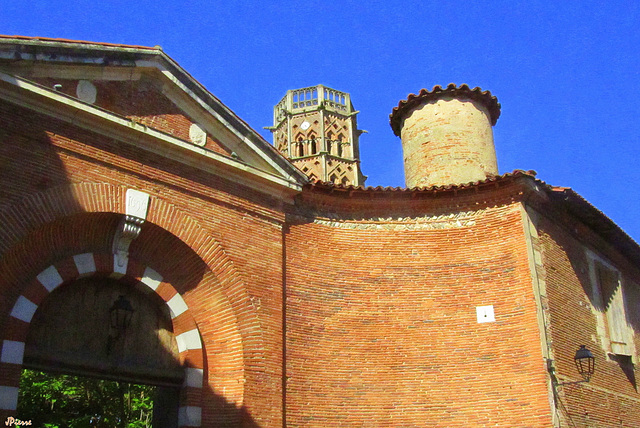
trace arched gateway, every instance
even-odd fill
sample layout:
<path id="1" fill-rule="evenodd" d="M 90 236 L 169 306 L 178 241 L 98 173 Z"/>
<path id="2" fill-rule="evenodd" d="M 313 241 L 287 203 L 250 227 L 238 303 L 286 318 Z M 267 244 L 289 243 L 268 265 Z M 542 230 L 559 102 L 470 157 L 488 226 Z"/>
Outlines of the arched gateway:
<path id="1" fill-rule="evenodd" d="M 65 214 L 36 215 L 30 207 L 30 197 L 6 211 L 4 216 L 13 231 L 24 231 L 12 246 L 6 246 L 1 264 L 0 288 L 4 296 L 0 306 L 3 327 L 0 338 L 0 367 L 3 375 L 0 384 L 0 415 L 4 418 L 15 415 L 22 367 L 38 367 L 79 374 L 85 373 L 106 378 L 179 387 L 178 426 L 214 426 L 237 423 L 242 417 L 246 354 L 244 332 L 252 332 L 252 347 L 260 353 L 260 338 L 255 335 L 257 325 L 245 284 L 220 244 L 187 215 L 159 198 L 154 199 L 154 213 L 172 212 L 173 222 L 151 222 L 157 218 L 147 219 L 125 253 L 114 254 L 114 242 L 119 235 L 125 216 L 112 212 L 85 212 L 65 209 Z M 84 326 L 51 326 L 54 322 L 76 324 L 91 312 L 103 320 L 121 294 L 134 306 L 135 311 L 124 338 L 109 339 L 115 332 L 93 320 Z M 92 185 L 77 185 L 75 194 L 86 194 L 88 201 L 100 197 L 100 192 L 90 192 Z M 57 200 L 60 207 L 65 200 L 59 191 L 38 196 L 43 200 Z M 91 337 L 88 328 L 92 322 L 95 335 Z M 199 242 L 195 249 L 186 242 Z M 85 313 L 64 314 L 71 310 Z"/>
<path id="2" fill-rule="evenodd" d="M 98 375 L 107 378 L 181 388 L 178 414 L 179 426 L 200 426 L 203 377 L 202 341 L 195 322 L 185 301 L 172 285 L 164 281 L 160 273 L 131 259 L 124 259 L 126 266 L 114 254 L 84 253 L 60 260 L 39 273 L 36 277 L 17 299 L 10 313 L 10 325 L 2 344 L 1 362 L 15 364 L 14 379 L 18 380 L 22 365 L 71 373 Z M 128 330 L 119 334 L 110 323 L 115 302 L 123 295 L 133 310 Z M 6 411 L 17 408 L 18 384 L 2 386 L 4 398 L 2 404 Z M 22 323 L 22 328 L 14 328 Z"/>

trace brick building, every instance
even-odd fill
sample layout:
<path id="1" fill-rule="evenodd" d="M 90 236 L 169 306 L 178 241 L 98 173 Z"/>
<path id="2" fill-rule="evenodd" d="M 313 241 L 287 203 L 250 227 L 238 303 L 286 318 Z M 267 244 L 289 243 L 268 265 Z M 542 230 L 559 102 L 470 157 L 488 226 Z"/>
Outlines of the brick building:
<path id="1" fill-rule="evenodd" d="M 498 175 L 491 132 L 501 108 L 490 92 L 453 85 L 411 95 L 392 110 L 391 127 L 402 139 L 408 188 L 365 188 L 358 157 L 355 112 L 346 94 L 323 87 L 287 94 L 274 118 L 274 148 L 158 48 L 7 36 L 0 38 L 0 341 L 0 419 L 15 415 L 22 367 L 158 384 L 165 414 L 156 426 L 264 427 L 640 427 L 640 400 L 635 372 L 640 341 L 640 247 L 608 218 L 571 189 L 547 185 L 528 170 Z M 596 373 L 587 384 L 574 369 L 574 354 L 584 344 L 596 357 Z M 118 296 L 124 296 L 134 309 L 126 331 L 109 323 Z"/>

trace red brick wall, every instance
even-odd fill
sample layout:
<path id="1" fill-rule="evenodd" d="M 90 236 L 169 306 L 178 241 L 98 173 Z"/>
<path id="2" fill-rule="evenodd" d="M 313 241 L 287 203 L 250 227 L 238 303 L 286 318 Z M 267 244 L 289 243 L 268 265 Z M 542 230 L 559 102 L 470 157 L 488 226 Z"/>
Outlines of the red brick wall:
<path id="1" fill-rule="evenodd" d="M 287 269 L 283 269 L 284 204 L 226 180 L 119 142 L 3 102 L 0 106 L 0 265 L 0 332 L 8 325 L 8 313 L 35 275 L 50 265 L 85 251 L 108 252 L 127 188 L 134 188 L 152 195 L 148 222 L 130 252 L 139 263 L 160 270 L 188 303 L 203 339 L 207 383 L 203 392 L 203 425 L 216 427 L 244 422 L 245 426 L 282 427 L 282 387 L 283 351 L 286 355 L 286 427 L 348 426 L 405 427 L 551 426 L 546 373 L 543 361 L 520 206 L 511 200 L 519 189 L 488 189 L 413 200 L 398 198 L 394 193 L 369 192 L 361 198 L 319 195 L 306 188 L 285 232 Z M 590 343 L 594 322 L 580 264 L 585 255 L 575 238 L 542 220 L 538 245 L 543 251 L 558 376 L 569 376 L 576 341 Z M 596 427 L 620 417 L 622 426 L 637 426 L 637 393 L 629 385 L 630 375 L 599 351 L 599 381 L 563 392 L 571 417 L 587 419 Z M 458 218 L 435 220 L 442 228 L 392 231 L 405 221 L 397 218 L 472 212 L 457 225 Z M 584 238 L 629 276 L 638 278 L 637 272 L 595 239 Z M 475 307 L 493 304 L 497 322 L 477 324 Z M 286 346 L 283 350 L 283 276 L 286 288 Z M 0 382 L 16 374 L 0 364 Z M 629 293 L 634 302 L 640 301 L 636 287 Z M 395 220 L 362 220 L 378 216 Z M 640 325 L 636 310 L 631 322 Z"/>
<path id="2" fill-rule="evenodd" d="M 110 111 L 127 117 L 136 122 L 169 134 L 186 141 L 191 141 L 189 137 L 189 129 L 194 121 L 188 117 L 168 98 L 157 87 L 159 83 L 144 77 L 140 80 L 120 81 L 92 80 L 91 83 L 97 88 L 97 96 L 95 105 Z M 57 84 L 63 85 L 59 91 L 76 98 L 76 91 L 78 80 L 49 78 L 35 78 L 34 81 L 50 88 Z M 231 153 L 222 142 L 213 139 L 208 134 L 206 147 L 211 150 L 226 155 Z"/>
<path id="3" fill-rule="evenodd" d="M 195 316 L 204 344 L 205 372 L 209 379 L 204 390 L 203 421 L 204 426 L 219 426 L 241 419 L 264 427 L 281 426 L 282 316 L 282 224 L 284 217 L 278 202 L 203 172 L 101 136 L 2 102 L 0 106 L 0 176 L 3 180 L 0 192 L 0 249 L 2 253 L 0 287 L 0 332 L 6 327 L 9 313 L 15 301 L 35 275 L 55 262 L 85 251 L 110 250 L 114 222 L 99 222 L 101 228 L 96 228 L 94 212 L 123 213 L 125 189 L 134 188 L 151 194 L 148 223 L 130 249 L 131 256 L 164 274 L 181 293 Z M 185 250 L 195 256 L 185 259 Z"/>
<path id="4" fill-rule="evenodd" d="M 475 220 L 475 225 L 438 230 L 396 231 L 350 229 L 301 221 L 291 226 L 286 238 L 287 256 L 287 315 L 286 324 L 287 395 L 287 427 L 349 426 L 394 427 L 475 427 L 499 426 L 549 427 L 551 421 L 545 373 L 519 204 L 488 206 Z M 476 306 L 494 305 L 497 322 L 478 324 L 476 318 Z M 465 197 L 423 203 L 422 213 L 428 213 L 429 204 L 445 206 L 464 203 Z M 349 202 L 327 197 L 317 205 L 346 206 Z M 380 211 L 381 201 L 360 204 L 362 211 Z M 408 213 L 420 212 L 413 202 L 396 203 Z M 467 207 L 474 206 L 472 196 Z"/>
<path id="5" fill-rule="evenodd" d="M 598 329 L 598 312 L 602 310 L 595 299 L 589 272 L 589 259 L 586 252 L 587 247 L 620 270 L 625 286 L 628 321 L 635 331 L 635 348 L 640 351 L 640 313 L 637 309 L 640 301 L 640 273 L 620 254 L 614 251 L 586 227 L 572 220 L 574 234 L 559 226 L 556 221 L 541 216 L 538 224 L 544 267 L 544 278 L 546 285 L 551 326 L 552 348 L 559 381 L 568 382 L 581 380 L 574 365 L 573 358 L 579 345 L 585 344 L 596 357 L 596 372 L 590 382 L 559 387 L 559 413 L 563 427 L 640 427 L 640 398 L 637 374 L 624 358 L 617 357 L 603 346 L 603 339 Z"/>

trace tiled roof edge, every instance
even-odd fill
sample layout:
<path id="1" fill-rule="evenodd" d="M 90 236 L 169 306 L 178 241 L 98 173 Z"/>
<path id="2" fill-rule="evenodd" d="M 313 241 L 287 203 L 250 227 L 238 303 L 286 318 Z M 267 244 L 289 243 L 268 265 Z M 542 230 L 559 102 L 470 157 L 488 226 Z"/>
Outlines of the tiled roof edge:
<path id="1" fill-rule="evenodd" d="M 359 186 L 336 184 L 331 182 L 313 181 L 306 185 L 307 188 L 323 191 L 331 192 L 335 191 L 354 192 L 352 191 L 379 193 L 420 193 L 451 192 L 463 190 L 494 183 L 498 183 L 519 177 L 526 177 L 535 178 L 537 171 L 530 170 L 526 171 L 522 170 L 514 170 L 513 172 L 488 177 L 484 180 L 473 182 L 460 184 L 441 186 L 419 187 L 407 188 L 403 187 Z"/>
<path id="2" fill-rule="evenodd" d="M 65 43 L 63 44 L 77 45 L 98 46 L 118 48 L 153 50 L 161 50 L 160 46 L 153 47 L 133 45 L 119 44 L 78 40 L 67 39 L 59 38 L 37 37 L 14 35 L 0 35 L 0 43 L 4 40 L 18 40 L 38 42 Z"/>
<path id="3" fill-rule="evenodd" d="M 529 178 L 537 185 L 536 190 L 544 192 L 549 197 L 547 201 L 558 207 L 562 207 L 585 224 L 630 259 L 640 264 L 640 245 L 609 217 L 572 189 L 567 187 L 553 186 L 537 178 L 534 170 L 516 170 L 512 172 L 489 177 L 485 180 L 456 185 L 408 188 L 396 187 L 346 186 L 329 182 L 316 181 L 306 184 L 303 188 L 321 193 L 351 195 L 355 193 L 367 193 L 371 195 L 393 195 L 413 197 L 421 194 L 426 195 L 440 193 L 449 193 L 453 194 L 466 190 L 486 188 L 510 183 L 520 178 Z"/>
<path id="4" fill-rule="evenodd" d="M 176 76 L 178 80 L 192 92 L 192 96 L 199 98 L 217 113 L 231 126 L 238 130 L 242 134 L 242 138 L 246 138 L 268 157 L 267 162 L 275 162 L 278 169 L 291 176 L 301 185 L 307 182 L 307 176 L 292 165 L 268 142 L 244 120 L 238 116 L 218 98 L 210 92 L 196 79 L 158 46 L 152 47 L 118 44 L 39 37 L 0 35 L 0 46 L 4 44 L 8 45 L 12 43 L 24 47 L 44 47 L 52 49 L 76 50 L 81 51 L 85 50 L 108 51 L 115 53 L 128 53 L 140 57 L 154 57 L 159 59 L 163 66 Z"/>
<path id="5" fill-rule="evenodd" d="M 607 241 L 622 251 L 622 253 L 632 258 L 638 263 L 640 263 L 640 245 L 617 224 L 604 213 L 571 188 L 551 186 L 539 180 L 535 180 L 546 187 L 552 201 L 557 204 L 564 204 L 569 212 L 578 218 L 590 227 L 600 235 Z"/>
<path id="6" fill-rule="evenodd" d="M 438 85 L 434 86 L 432 90 L 423 89 L 417 94 L 409 94 L 406 100 L 400 101 L 397 107 L 394 107 L 390 116 L 390 125 L 395 135 L 400 136 L 402 121 L 406 112 L 422 103 L 425 100 L 431 100 L 444 96 L 465 97 L 481 103 L 488 109 L 492 126 L 495 125 L 500 115 L 500 105 L 495 97 L 488 91 L 484 91 L 478 87 L 471 89 L 466 83 L 459 86 L 451 82 L 445 89 Z"/>

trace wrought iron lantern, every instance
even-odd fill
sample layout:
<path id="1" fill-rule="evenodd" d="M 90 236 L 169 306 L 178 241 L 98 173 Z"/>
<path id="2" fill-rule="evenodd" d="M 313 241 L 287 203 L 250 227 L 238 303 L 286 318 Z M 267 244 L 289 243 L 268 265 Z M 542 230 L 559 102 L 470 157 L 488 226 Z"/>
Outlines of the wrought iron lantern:
<path id="1" fill-rule="evenodd" d="M 547 369 L 551 377 L 554 387 L 589 382 L 595 371 L 595 358 L 589 349 L 587 349 L 585 345 L 580 345 L 580 347 L 577 351 L 574 357 L 574 362 L 577 370 L 583 379 L 584 380 L 565 382 L 558 382 L 555 372 L 555 367 L 553 359 L 547 359 Z"/>
<path id="2" fill-rule="evenodd" d="M 579 373 L 583 378 L 585 382 L 589 382 L 591 377 L 594 373 L 595 369 L 595 358 L 591 352 L 591 351 L 587 349 L 585 345 L 580 345 L 580 347 L 577 351 L 575 355 L 574 360 L 576 367 Z"/>
<path id="3" fill-rule="evenodd" d="M 121 294 L 113 304 L 109 310 L 110 322 L 110 326 L 116 333 L 115 338 L 119 337 L 128 327 L 131 321 L 131 317 L 134 311 L 129 301 Z"/>

